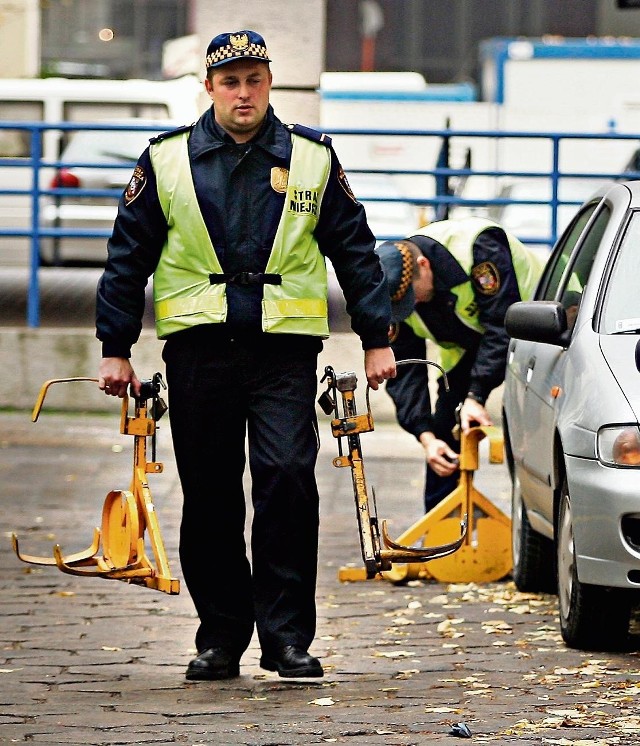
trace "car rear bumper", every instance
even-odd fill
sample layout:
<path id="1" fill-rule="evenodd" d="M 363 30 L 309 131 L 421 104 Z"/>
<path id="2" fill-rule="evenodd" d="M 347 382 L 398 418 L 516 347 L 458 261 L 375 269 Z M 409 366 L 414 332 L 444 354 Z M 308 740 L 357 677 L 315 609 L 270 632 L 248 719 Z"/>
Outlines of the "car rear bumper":
<path id="1" fill-rule="evenodd" d="M 595 460 L 566 456 L 566 463 L 572 510 L 574 539 L 578 576 L 581 582 L 589 584 L 640 589 L 640 551 L 634 549 L 626 538 L 622 528 L 622 517 L 636 514 L 640 522 L 640 469 L 606 467 Z"/>

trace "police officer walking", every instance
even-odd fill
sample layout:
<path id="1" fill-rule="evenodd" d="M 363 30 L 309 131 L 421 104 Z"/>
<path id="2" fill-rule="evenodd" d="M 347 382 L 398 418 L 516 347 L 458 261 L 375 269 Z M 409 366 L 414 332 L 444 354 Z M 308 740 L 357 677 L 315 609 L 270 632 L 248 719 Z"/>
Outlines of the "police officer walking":
<path id="1" fill-rule="evenodd" d="M 352 326 L 362 341 L 366 379 L 373 389 L 396 372 L 387 334 L 390 317 L 389 295 L 362 206 L 355 200 L 328 137 L 305 127 L 282 125 L 268 102 L 272 79 L 265 40 L 252 30 L 217 35 L 207 47 L 205 88 L 213 104 L 196 123 L 155 137 L 140 158 L 120 203 L 97 296 L 97 335 L 103 345 L 98 384 L 107 394 L 123 397 L 130 387 L 137 394 L 140 383 L 129 361 L 131 348 L 140 335 L 146 282 L 153 273 L 157 335 L 166 341 L 164 348 L 173 442 L 184 499 L 179 552 L 184 576 L 200 620 L 196 635 L 197 657 L 188 664 L 187 679 L 223 679 L 238 676 L 240 660 L 256 628 L 262 652 L 260 666 L 286 677 L 323 676 L 322 664 L 308 652 L 316 630 L 315 596 L 318 540 L 318 495 L 314 471 L 318 445 L 315 411 L 317 356 L 328 333 L 326 257 L 331 260 L 346 298 Z M 243 489 L 246 435 L 254 510 L 249 561 L 244 536 L 246 506 Z M 210 572 L 213 555 L 225 563 L 226 572 Z"/>
<path id="2" fill-rule="evenodd" d="M 509 338 L 504 326 L 505 311 L 512 303 L 530 298 L 543 268 L 541 259 L 500 226 L 482 218 L 472 217 L 433 222 L 405 240 L 384 242 L 377 249 L 387 277 L 392 303 L 393 324 L 389 333 L 396 359 L 425 359 L 426 341 L 430 340 L 438 351 L 450 388 L 446 392 L 443 377 L 439 379 L 437 397 L 433 411 L 428 384 L 428 366 L 410 365 L 399 367 L 397 377 L 387 382 L 386 388 L 394 402 L 400 425 L 419 440 L 426 454 L 425 511 L 431 510 L 456 487 L 458 476 L 458 447 L 452 431 L 456 423 L 456 410 L 461 403 L 460 424 L 465 431 L 473 424 L 492 425 L 485 403 L 491 391 L 503 383 Z"/>

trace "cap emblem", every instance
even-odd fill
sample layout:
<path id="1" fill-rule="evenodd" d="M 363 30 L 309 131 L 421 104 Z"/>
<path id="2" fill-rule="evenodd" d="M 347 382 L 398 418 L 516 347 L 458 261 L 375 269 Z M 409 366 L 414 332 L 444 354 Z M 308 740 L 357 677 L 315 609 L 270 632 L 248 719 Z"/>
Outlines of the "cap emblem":
<path id="1" fill-rule="evenodd" d="M 238 52 L 242 52 L 248 49 L 249 45 L 249 40 L 247 34 L 230 34 L 230 43 L 234 51 Z"/>

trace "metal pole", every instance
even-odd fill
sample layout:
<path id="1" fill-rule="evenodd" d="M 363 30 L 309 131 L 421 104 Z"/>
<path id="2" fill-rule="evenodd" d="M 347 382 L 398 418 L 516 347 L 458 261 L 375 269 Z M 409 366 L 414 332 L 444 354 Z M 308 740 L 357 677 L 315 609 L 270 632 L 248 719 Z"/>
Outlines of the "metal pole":
<path id="1" fill-rule="evenodd" d="M 30 261 L 30 275 L 27 299 L 27 325 L 32 328 L 37 328 L 40 323 L 39 274 L 40 257 L 39 248 L 39 230 L 40 182 L 39 184 L 42 153 L 42 130 L 36 125 L 31 131 L 31 153 L 33 173 L 32 194 L 31 242 Z"/>

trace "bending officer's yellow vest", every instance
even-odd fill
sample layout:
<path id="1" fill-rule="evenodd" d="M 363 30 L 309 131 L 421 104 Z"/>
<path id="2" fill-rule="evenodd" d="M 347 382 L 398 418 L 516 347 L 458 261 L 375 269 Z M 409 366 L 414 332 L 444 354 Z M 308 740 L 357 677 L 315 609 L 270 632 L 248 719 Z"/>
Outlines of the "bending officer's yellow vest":
<path id="1" fill-rule="evenodd" d="M 209 275 L 223 272 L 198 205 L 188 155 L 188 131 L 151 144 L 150 153 L 157 182 L 158 195 L 169 228 L 167 237 L 154 277 L 154 301 L 157 336 L 162 339 L 175 332 L 204 323 L 221 323 L 227 319 L 226 285 L 222 283 L 210 284 Z M 282 285 L 269 284 L 263 285 L 262 330 L 268 332 L 328 337 L 328 291 L 326 265 L 313 234 L 330 171 L 330 153 L 327 147 L 292 133 L 293 148 L 283 210 L 265 272 L 282 275 Z"/>
<path id="2" fill-rule="evenodd" d="M 418 230 L 412 235 L 423 235 L 434 239 L 444 246 L 458 262 L 466 274 L 470 275 L 473 265 L 473 246 L 478 235 L 486 229 L 500 226 L 483 218 L 468 218 L 463 221 L 437 221 Z M 516 238 L 505 231 L 510 249 L 521 299 L 526 300 L 532 296 L 543 268 L 542 260 L 533 252 L 529 250 Z M 455 313 L 461 322 L 479 333 L 484 333 L 484 328 L 479 320 L 479 311 L 475 298 L 471 279 L 466 281 L 450 289 L 456 297 Z M 447 373 L 461 360 L 465 350 L 454 343 L 441 342 L 435 339 L 418 313 L 414 311 L 405 321 L 419 337 L 431 340 L 438 348 L 440 355 L 440 363 Z"/>

